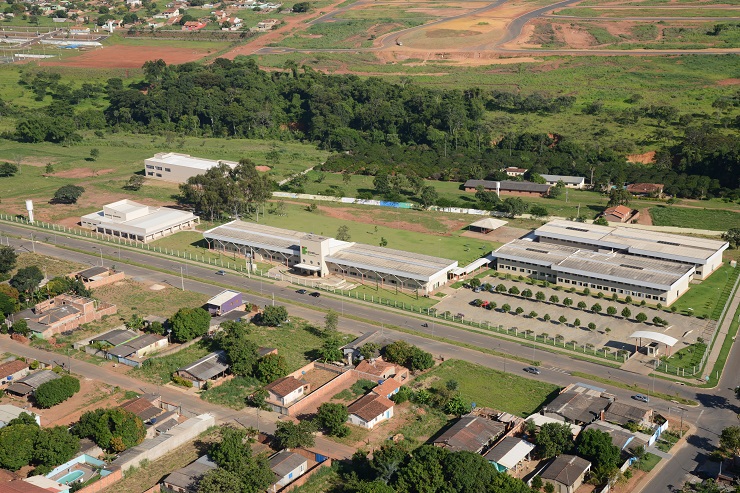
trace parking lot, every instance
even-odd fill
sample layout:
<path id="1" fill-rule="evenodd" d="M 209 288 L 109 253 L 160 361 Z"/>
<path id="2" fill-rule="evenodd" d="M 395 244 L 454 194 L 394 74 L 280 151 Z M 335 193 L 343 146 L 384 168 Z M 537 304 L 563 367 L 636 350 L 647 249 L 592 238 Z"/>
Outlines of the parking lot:
<path id="1" fill-rule="evenodd" d="M 702 333 L 707 321 L 633 304 L 628 305 L 622 301 L 613 301 L 609 298 L 599 298 L 529 284 L 525 282 L 488 277 L 480 280 L 495 286 L 502 283 L 507 289 L 515 285 L 520 291 L 529 289 L 534 293 L 543 292 L 547 301 L 553 295 L 558 297 L 559 303 L 554 303 L 501 293 L 479 292 L 464 288 L 446 291 L 447 295 L 435 306 L 440 314 L 447 311 L 454 315 L 461 313 L 469 321 L 501 325 L 506 328 L 517 327 L 520 331 L 531 330 L 538 334 L 546 333 L 551 337 L 562 336 L 565 342 L 574 341 L 579 345 L 591 344 L 596 348 L 609 347 L 617 349 L 634 349 L 635 340 L 628 336 L 638 330 L 649 330 L 672 336 L 679 340 L 674 351 L 693 343 Z M 476 298 L 496 304 L 495 311 L 470 305 Z M 666 327 L 655 326 L 650 321 L 657 316 L 669 322 Z M 639 323 L 634 320 L 639 312 L 646 314 L 648 323 Z M 626 306 L 631 312 L 629 319 L 622 318 L 621 313 Z M 616 316 L 606 315 L 608 307 L 613 307 L 618 311 Z M 571 307 L 564 306 L 562 302 L 566 297 L 574 300 Z M 597 303 L 603 308 L 599 314 L 589 309 Z M 501 306 L 507 303 L 511 308 L 508 313 L 502 313 Z M 578 302 L 586 303 L 586 309 L 577 309 Z M 519 315 L 513 313 L 519 306 L 524 311 Z M 562 315 L 566 318 L 565 324 L 557 321 Z M 592 331 L 587 326 L 592 322 L 597 329 Z M 576 319 L 580 321 L 579 327 L 573 326 Z M 533 318 L 528 315 L 533 311 L 538 315 Z M 546 314 L 550 316 L 549 322 L 543 318 Z"/>

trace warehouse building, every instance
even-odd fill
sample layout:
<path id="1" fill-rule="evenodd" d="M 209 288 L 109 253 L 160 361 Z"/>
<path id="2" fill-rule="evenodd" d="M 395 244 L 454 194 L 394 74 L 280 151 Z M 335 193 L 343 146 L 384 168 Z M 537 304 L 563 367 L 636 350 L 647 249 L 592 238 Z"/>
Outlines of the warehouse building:
<path id="1" fill-rule="evenodd" d="M 493 253 L 497 270 L 517 276 L 521 275 L 570 287 L 587 288 L 609 294 L 652 300 L 668 306 L 688 290 L 695 268 L 690 264 L 624 254 L 600 252 L 576 247 L 544 242 L 535 242 L 517 239 L 501 247 Z"/>
<path id="2" fill-rule="evenodd" d="M 168 152 L 170 153 L 158 153 L 153 157 L 145 160 L 145 174 L 147 178 L 155 179 L 179 184 L 187 182 L 188 178 L 195 176 L 204 174 L 210 169 L 223 163 L 233 169 L 238 163 L 230 161 L 216 160 L 192 157 L 190 155 Z"/>
<path id="3" fill-rule="evenodd" d="M 564 220 L 553 220 L 535 230 L 534 234 L 539 243 L 558 244 L 601 252 L 614 252 L 655 259 L 690 264 L 695 267 L 694 278 L 703 280 L 722 265 L 722 254 L 729 246 L 728 242 L 651 231 L 622 227 L 601 226 Z"/>
<path id="4" fill-rule="evenodd" d="M 231 251 L 254 260 L 265 260 L 282 264 L 302 274 L 323 277 L 334 275 L 363 282 L 375 282 L 379 287 L 417 290 L 423 294 L 428 294 L 448 281 L 449 275 L 457 266 L 457 261 L 359 243 L 341 241 L 336 239 L 236 220 L 205 232 L 204 236 L 212 249 Z"/>
<path id="5" fill-rule="evenodd" d="M 465 181 L 463 187 L 466 192 L 476 192 L 480 186 L 486 191 L 495 192 L 499 195 L 532 196 L 538 196 L 542 197 L 546 196 L 549 192 L 551 185 L 534 183 L 525 181 L 500 181 L 478 180 L 473 179 Z"/>
<path id="6" fill-rule="evenodd" d="M 565 187 L 570 188 L 581 189 L 585 188 L 585 177 L 562 175 L 541 174 L 540 176 L 545 180 L 548 185 L 555 186 L 562 181 Z"/>
<path id="7" fill-rule="evenodd" d="M 101 233 L 146 243 L 185 229 L 190 229 L 199 223 L 199 218 L 190 212 L 164 207 L 151 207 L 126 199 L 124 199 L 104 206 L 103 210 L 86 215 L 81 217 L 81 226 Z"/>

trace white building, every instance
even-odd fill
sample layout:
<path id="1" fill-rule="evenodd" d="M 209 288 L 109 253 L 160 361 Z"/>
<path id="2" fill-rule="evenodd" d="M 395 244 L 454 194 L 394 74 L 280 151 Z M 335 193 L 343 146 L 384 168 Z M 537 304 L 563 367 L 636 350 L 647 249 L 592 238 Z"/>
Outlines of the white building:
<path id="1" fill-rule="evenodd" d="M 390 419 L 394 413 L 394 404 L 387 397 L 370 392 L 355 402 L 348 407 L 349 416 L 347 422 L 364 428 L 371 429 L 380 422 Z"/>
<path id="2" fill-rule="evenodd" d="M 457 261 L 371 245 L 342 241 L 332 238 L 235 220 L 207 231 L 203 234 L 211 248 L 235 252 L 251 259 L 262 259 L 279 262 L 302 273 L 325 277 L 331 274 L 363 282 L 372 282 L 383 288 L 391 287 L 418 291 L 427 295 L 448 281 L 449 275 L 457 266 Z"/>
<path id="3" fill-rule="evenodd" d="M 310 385 L 291 376 L 287 376 L 276 380 L 266 386 L 265 389 L 268 393 L 266 400 L 269 404 L 275 403 L 280 407 L 287 407 L 304 397 L 310 391 Z M 280 412 L 274 405 L 273 410 Z"/>
<path id="4" fill-rule="evenodd" d="M 275 483 L 267 491 L 278 491 L 283 487 L 291 483 L 306 472 L 308 468 L 308 462 L 305 457 L 295 452 L 285 449 L 272 456 L 269 460 L 270 468 L 275 475 Z"/>
<path id="5" fill-rule="evenodd" d="M 158 153 L 153 157 L 145 160 L 145 171 L 147 178 L 157 179 L 175 183 L 184 183 L 191 177 L 203 174 L 210 169 L 224 163 L 233 169 L 238 163 L 230 161 L 222 161 L 192 157 L 188 154 L 171 153 Z"/>
<path id="6" fill-rule="evenodd" d="M 522 240 L 517 239 L 506 244 L 491 254 L 495 257 L 497 270 L 517 276 L 530 277 L 570 287 L 586 288 L 609 295 L 616 294 L 621 297 L 630 296 L 634 298 L 653 300 L 667 306 L 687 291 L 695 269 L 692 264 L 616 253 L 598 252 L 577 247 L 551 243 Z"/>
<path id="7" fill-rule="evenodd" d="M 15 406 L 11 404 L 4 404 L 0 406 L 0 428 L 5 427 L 8 423 L 14 419 L 18 418 L 22 413 L 26 413 L 30 415 L 40 427 L 41 421 L 39 415 L 32 412 L 19 407 Z"/>
<path id="8" fill-rule="evenodd" d="M 729 246 L 728 242 L 637 229 L 633 228 L 604 226 L 561 220 L 553 220 L 535 230 L 534 234 L 540 243 L 553 243 L 586 249 L 594 251 L 611 253 L 615 252 L 667 261 L 679 262 L 693 265 L 695 269 L 694 278 L 704 279 L 721 266 L 723 253 Z"/>
<path id="9" fill-rule="evenodd" d="M 555 186 L 561 181 L 564 183 L 565 187 L 570 188 L 581 189 L 585 188 L 585 177 L 571 176 L 563 175 L 559 175 L 541 174 L 540 176 L 545 179 L 547 184 L 550 185 Z"/>
<path id="10" fill-rule="evenodd" d="M 199 223 L 199 218 L 190 212 L 182 211 L 165 207 L 151 207 L 131 201 L 124 199 L 104 206 L 103 210 L 82 216 L 81 221 L 82 227 L 90 229 L 100 233 L 140 241 L 145 243 L 185 229 L 190 229 Z"/>

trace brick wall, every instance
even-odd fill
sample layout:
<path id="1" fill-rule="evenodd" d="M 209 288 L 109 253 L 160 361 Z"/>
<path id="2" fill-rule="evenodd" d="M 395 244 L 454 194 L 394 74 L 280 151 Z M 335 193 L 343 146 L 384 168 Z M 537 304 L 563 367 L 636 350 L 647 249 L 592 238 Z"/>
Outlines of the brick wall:
<path id="1" fill-rule="evenodd" d="M 306 483 L 310 478 L 314 474 L 321 470 L 321 468 L 331 466 L 332 460 L 333 459 L 327 458 L 327 460 L 321 463 L 318 463 L 311 468 L 305 473 L 294 481 L 289 484 L 283 488 L 277 491 L 281 493 L 287 492 L 299 487 Z"/>
<path id="2" fill-rule="evenodd" d="M 90 281 L 84 284 L 87 289 L 92 289 L 107 285 L 116 282 L 121 281 L 125 279 L 125 272 L 118 272 L 101 279 L 93 281 Z"/>
<path id="3" fill-rule="evenodd" d="M 311 392 L 307 397 L 297 402 L 288 408 L 288 415 L 293 416 L 301 414 L 305 410 L 322 402 L 328 402 L 331 397 L 337 393 L 339 388 L 349 386 L 357 380 L 356 372 L 348 371 L 339 375 L 325 384 Z"/>
<path id="4" fill-rule="evenodd" d="M 116 467 L 111 467 L 112 473 L 105 477 L 79 490 L 78 489 L 79 493 L 96 493 L 120 480 L 123 475 L 121 469 Z"/>

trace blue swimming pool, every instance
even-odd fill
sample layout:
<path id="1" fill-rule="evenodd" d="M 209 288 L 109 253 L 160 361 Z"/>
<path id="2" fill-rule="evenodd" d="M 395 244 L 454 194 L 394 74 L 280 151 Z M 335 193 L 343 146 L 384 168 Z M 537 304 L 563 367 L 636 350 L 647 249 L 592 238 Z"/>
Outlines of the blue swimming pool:
<path id="1" fill-rule="evenodd" d="M 78 479 L 84 475 L 84 471 L 76 470 L 71 472 L 57 480 L 58 483 L 67 485 Z"/>

